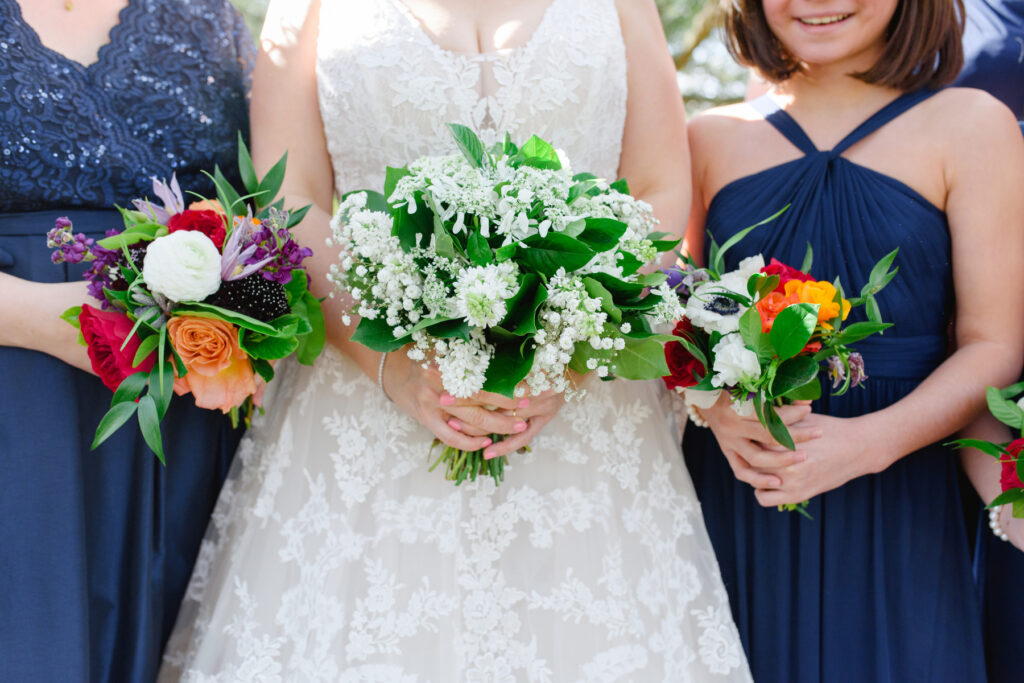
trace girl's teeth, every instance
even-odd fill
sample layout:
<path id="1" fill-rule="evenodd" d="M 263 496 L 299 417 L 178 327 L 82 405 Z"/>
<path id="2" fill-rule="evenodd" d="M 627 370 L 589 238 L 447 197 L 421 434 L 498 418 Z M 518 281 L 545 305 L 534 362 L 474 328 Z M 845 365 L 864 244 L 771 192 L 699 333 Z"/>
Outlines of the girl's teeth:
<path id="1" fill-rule="evenodd" d="M 813 25 L 822 25 L 839 22 L 849 17 L 849 14 L 844 14 L 842 15 L 836 15 L 824 17 L 804 18 L 799 20 L 803 23 Z"/>

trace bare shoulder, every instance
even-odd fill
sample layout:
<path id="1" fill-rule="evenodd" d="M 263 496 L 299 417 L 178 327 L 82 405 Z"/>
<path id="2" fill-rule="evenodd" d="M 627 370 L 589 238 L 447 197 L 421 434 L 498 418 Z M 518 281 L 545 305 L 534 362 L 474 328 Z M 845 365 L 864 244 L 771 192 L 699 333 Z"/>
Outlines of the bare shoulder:
<path id="1" fill-rule="evenodd" d="M 664 43 L 665 39 L 660 17 L 655 0 L 613 0 L 619 17 L 622 34 L 628 48 L 632 44 L 638 41 L 649 42 L 652 36 L 656 36 L 659 42 Z"/>
<path id="2" fill-rule="evenodd" d="M 944 89 L 923 104 L 920 120 L 929 133 L 950 142 L 952 151 L 966 153 L 993 145 L 999 145 L 1009 142 L 1020 142 L 1021 134 L 1017 119 L 1009 108 L 995 97 L 982 90 L 956 87 Z"/>
<path id="3" fill-rule="evenodd" d="M 732 143 L 742 143 L 742 138 L 746 136 L 751 123 L 763 120 L 746 102 L 712 108 L 699 114 L 689 121 L 688 126 L 690 144 L 695 154 L 699 151 L 716 152 L 721 151 L 724 145 Z"/>

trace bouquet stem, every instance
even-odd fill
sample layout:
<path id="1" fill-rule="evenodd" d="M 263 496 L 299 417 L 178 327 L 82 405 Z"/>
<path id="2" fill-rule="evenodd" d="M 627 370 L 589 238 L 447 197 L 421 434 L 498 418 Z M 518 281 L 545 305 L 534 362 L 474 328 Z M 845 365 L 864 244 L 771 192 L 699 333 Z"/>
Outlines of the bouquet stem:
<path id="1" fill-rule="evenodd" d="M 444 444 L 436 438 L 432 445 L 430 453 L 433 454 L 435 447 L 443 446 L 440 456 L 430 466 L 429 471 L 434 471 L 442 462 L 446 467 L 445 478 L 450 481 L 454 481 L 456 487 L 468 479 L 475 482 L 479 475 L 490 475 L 497 486 L 504 480 L 504 467 L 507 461 L 506 456 L 495 457 L 489 460 L 485 458 L 483 449 L 472 451 L 464 451 Z M 490 436 L 496 442 L 502 440 L 499 434 Z"/>

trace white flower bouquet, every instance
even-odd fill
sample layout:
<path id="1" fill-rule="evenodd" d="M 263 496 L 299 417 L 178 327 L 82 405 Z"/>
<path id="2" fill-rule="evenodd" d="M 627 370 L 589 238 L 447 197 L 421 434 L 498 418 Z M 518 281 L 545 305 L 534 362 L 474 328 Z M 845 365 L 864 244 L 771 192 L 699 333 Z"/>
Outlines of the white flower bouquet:
<path id="1" fill-rule="evenodd" d="M 652 230 L 657 225 L 650 206 L 629 196 L 625 180 L 609 184 L 591 174 L 572 174 L 566 159 L 536 135 L 520 148 L 508 138 L 488 150 L 468 127 L 451 124 L 451 129 L 462 154 L 421 158 L 402 168 L 387 168 L 384 192 L 360 191 L 345 195 L 332 224 L 335 241 L 341 247 L 340 262 L 330 275 L 338 290 L 351 297 L 350 313 L 360 317 L 353 339 L 377 351 L 390 352 L 406 347 L 411 359 L 438 367 L 446 392 L 465 399 L 483 390 L 510 397 L 549 391 L 576 393 L 565 371 L 594 372 L 602 378 L 653 379 L 667 374 L 663 347 L 666 337 L 652 332 L 651 321 L 671 322 L 683 316 L 683 308 L 662 273 L 641 274 L 641 269 L 677 243 Z M 468 453 L 445 447 L 433 467 L 446 462 L 448 478 L 458 483 L 487 473 L 498 483 L 503 479 L 504 457 L 486 461 L 481 452 Z"/>

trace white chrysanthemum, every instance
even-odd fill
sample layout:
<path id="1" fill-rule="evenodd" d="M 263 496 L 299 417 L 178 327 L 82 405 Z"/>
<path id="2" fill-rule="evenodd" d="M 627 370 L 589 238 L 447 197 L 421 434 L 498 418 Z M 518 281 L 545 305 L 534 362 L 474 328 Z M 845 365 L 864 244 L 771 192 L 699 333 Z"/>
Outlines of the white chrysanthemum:
<path id="1" fill-rule="evenodd" d="M 507 261 L 502 263 L 467 268 L 460 273 L 455 284 L 457 314 L 475 327 L 484 328 L 496 325 L 504 318 L 507 312 L 506 300 L 516 293 L 518 269 L 513 262 Z"/>
<path id="2" fill-rule="evenodd" d="M 484 340 L 482 335 L 473 335 L 468 343 L 460 339 L 451 340 L 447 346 L 447 351 L 436 359 L 444 388 L 452 395 L 459 398 L 468 398 L 481 391 L 485 382 L 485 376 L 492 354 L 492 349 Z"/>
<path id="3" fill-rule="evenodd" d="M 744 380 L 751 382 L 756 381 L 760 376 L 761 370 L 757 355 L 746 347 L 739 334 L 727 334 L 713 349 L 714 358 L 712 384 L 717 387 L 731 387 L 740 385 Z"/>
<path id="4" fill-rule="evenodd" d="M 150 244 L 145 255 L 142 274 L 146 284 L 152 292 L 160 294 L 173 302 L 201 301 L 219 290 L 221 282 L 221 255 L 214 243 L 203 233 L 196 231 L 178 231 L 153 240 Z"/>

